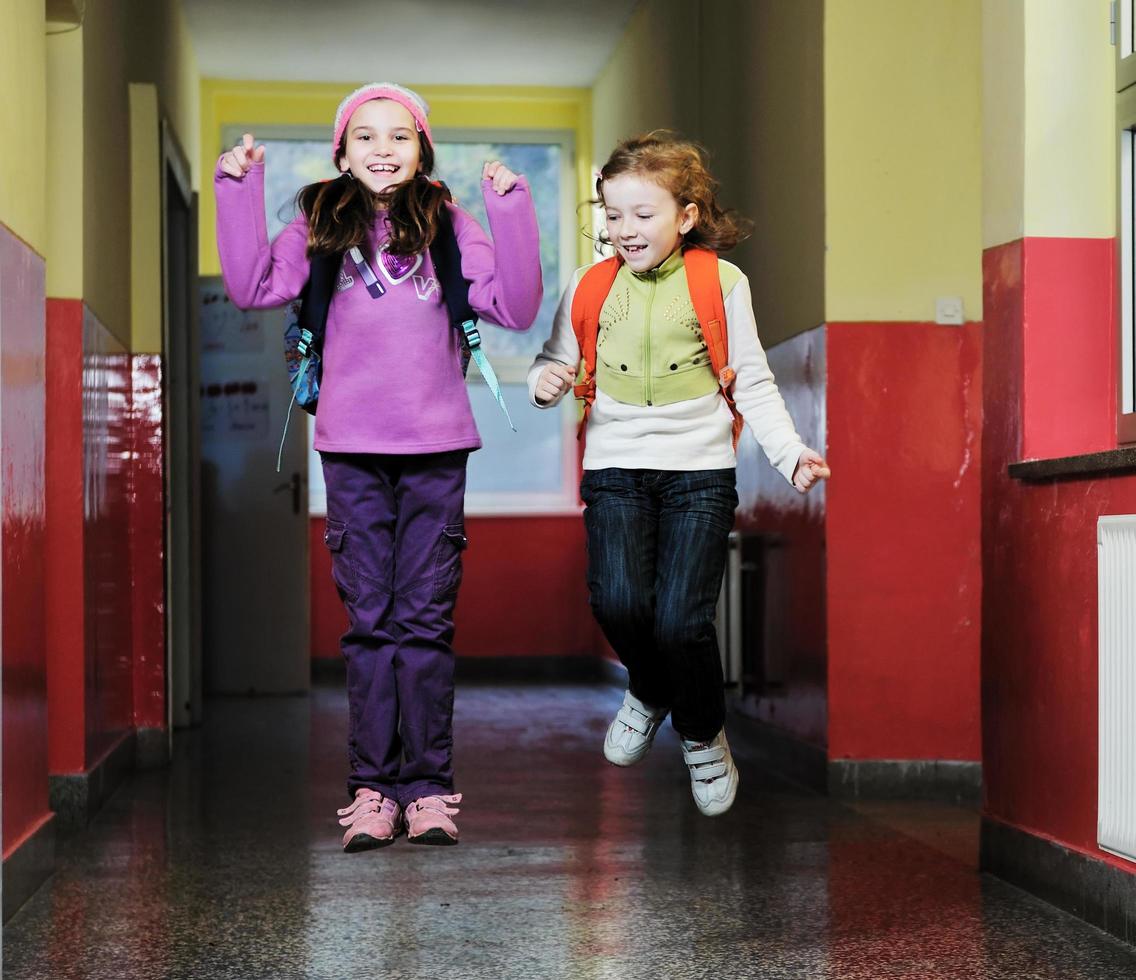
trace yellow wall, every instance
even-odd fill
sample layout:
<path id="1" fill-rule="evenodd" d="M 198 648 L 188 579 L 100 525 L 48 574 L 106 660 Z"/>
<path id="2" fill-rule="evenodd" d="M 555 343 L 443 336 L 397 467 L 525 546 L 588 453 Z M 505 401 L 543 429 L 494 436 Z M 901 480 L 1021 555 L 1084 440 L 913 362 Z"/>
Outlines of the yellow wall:
<path id="1" fill-rule="evenodd" d="M 43 0 L 6 0 L 0 25 L 0 122 L 0 221 L 42 255 L 46 254 L 48 239 L 45 206 L 46 167 L 44 162 L 46 99 L 45 9 Z"/>
<path id="2" fill-rule="evenodd" d="M 699 2 L 695 0 L 645 0 L 636 10 L 608 62 L 598 76 L 593 88 L 593 135 L 597 166 L 601 165 L 615 145 L 622 139 L 657 128 L 672 128 L 691 135 L 697 130 L 699 102 Z"/>
<path id="3" fill-rule="evenodd" d="M 982 13 L 983 89 L 983 157 L 982 180 L 983 220 L 983 248 L 1019 239 L 1024 235 L 1024 188 L 1025 144 L 1024 0 L 984 0 Z"/>
<path id="4" fill-rule="evenodd" d="M 47 68 L 46 163 L 46 186 L 51 189 L 46 198 L 47 237 L 46 293 L 50 298 L 83 298 L 84 274 L 84 239 L 83 180 L 85 156 L 83 110 L 83 58 L 84 38 L 81 30 L 72 30 L 49 36 L 46 42 Z"/>
<path id="5" fill-rule="evenodd" d="M 827 241 L 824 312 L 828 321 L 932 320 L 937 296 L 962 296 L 967 320 L 981 320 L 981 70 L 981 0 L 953 0 L 949 3 L 909 2 L 905 0 L 827 0 L 825 9 L 824 78 Z"/>
<path id="6" fill-rule="evenodd" d="M 361 83 L 348 81 L 340 84 L 275 82 L 205 79 L 201 83 L 200 171 L 204 184 L 200 199 L 200 274 L 215 275 L 220 273 L 215 234 L 216 206 L 211 184 L 224 128 L 233 125 L 248 126 L 255 136 L 257 126 L 319 126 L 327 128 L 329 145 L 335 111 L 342 98 Z M 571 88 L 447 86 L 413 86 L 431 105 L 431 127 L 549 129 L 572 130 L 576 135 L 577 157 L 577 189 L 582 199 L 587 192 L 590 172 L 591 138 L 590 96 L 588 90 Z"/>
<path id="7" fill-rule="evenodd" d="M 1115 188 L 1116 155 L 1115 114 L 1115 50 L 1108 41 L 1106 4 L 1101 3 L 1095 12 L 1081 0 L 1052 0 L 1025 3 L 1025 132 L 1024 231 L 1027 236 L 1111 237 L 1116 233 Z"/>
<path id="8" fill-rule="evenodd" d="M 646 0 L 637 9 L 593 89 L 593 129 L 598 167 L 619 140 L 654 128 L 672 128 L 703 143 L 710 153 L 712 170 L 721 183 L 720 202 L 755 221 L 754 237 L 728 256 L 750 277 L 762 341 L 768 345 L 818 325 L 824 318 L 824 176 L 822 54 L 823 0 L 796 0 L 792 3 L 748 0 Z"/>
<path id="9" fill-rule="evenodd" d="M 83 297 L 97 317 L 117 338 L 136 352 L 160 351 L 160 322 L 141 321 L 136 332 L 132 325 L 130 118 L 129 83 L 146 81 L 155 85 L 163 114 L 170 120 L 175 139 L 186 149 L 194 147 L 197 136 L 197 70 L 188 33 L 178 0 L 158 0 L 141 6 L 125 0 L 104 0 L 88 4 L 81 32 L 83 37 Z"/>
<path id="10" fill-rule="evenodd" d="M 162 303 L 162 186 L 163 182 L 160 113 L 156 86 L 144 83 L 132 83 L 129 87 L 130 170 L 132 175 L 130 189 L 131 219 L 130 227 L 131 309 L 131 333 L 133 350 L 142 353 L 154 353 L 162 351 L 162 328 L 164 313 Z"/>
<path id="11" fill-rule="evenodd" d="M 124 0 L 104 0 L 87 5 L 83 26 L 83 209 L 82 239 L 83 255 L 83 298 L 97 318 L 121 343 L 131 346 L 130 277 L 129 141 L 126 43 L 132 25 Z"/>
<path id="12" fill-rule="evenodd" d="M 749 276 L 760 336 L 766 347 L 820 324 L 824 319 L 824 209 L 823 0 L 795 0 L 793 4 L 744 0 L 714 0 L 701 4 L 699 78 L 701 95 L 699 137 L 711 151 L 713 171 L 721 182 L 721 201 L 754 221 L 754 234 L 728 256 Z"/>
<path id="13" fill-rule="evenodd" d="M 1116 232 L 1115 51 L 1099 16 L 1087 16 L 1083 0 L 983 0 L 983 246 L 987 248 L 1025 237 L 1112 237 Z"/>
<path id="14" fill-rule="evenodd" d="M 156 86 L 161 114 L 170 124 L 190 165 L 193 188 L 200 189 L 198 163 L 200 156 L 200 77 L 189 31 L 182 9 L 182 0 L 149 0 L 144 4 L 133 4 L 131 8 L 133 31 L 149 41 L 131 47 L 130 81 L 151 83 Z"/>

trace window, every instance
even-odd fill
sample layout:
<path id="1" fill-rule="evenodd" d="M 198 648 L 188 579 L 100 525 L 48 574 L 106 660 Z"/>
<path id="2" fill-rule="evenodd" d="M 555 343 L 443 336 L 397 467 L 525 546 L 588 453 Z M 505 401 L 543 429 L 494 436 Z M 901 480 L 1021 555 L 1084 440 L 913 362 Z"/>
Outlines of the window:
<path id="1" fill-rule="evenodd" d="M 541 257 L 546 294 L 532 329 L 521 334 L 482 323 L 483 346 L 498 376 L 517 432 L 513 433 L 474 364 L 470 366 L 468 379 L 472 409 L 484 444 L 482 450 L 470 456 L 466 504 L 468 514 L 567 513 L 578 511 L 575 401 L 567 398 L 557 410 L 539 411 L 528 405 L 526 375 L 533 358 L 549 334 L 559 296 L 576 266 L 574 149 L 572 133 L 557 131 L 466 130 L 435 128 L 436 175 L 448 184 L 456 200 L 489 230 L 479 185 L 483 161 L 497 158 L 527 177 L 533 193 L 541 235 Z M 336 176 L 324 130 L 302 127 L 254 129 L 267 151 L 265 194 L 269 237 L 274 237 L 295 215 L 294 195 L 305 183 Z M 309 421 L 309 471 L 311 512 L 321 516 L 327 508 L 318 455 L 310 448 L 312 426 Z M 226 127 L 222 144 L 229 147 L 240 140 L 241 127 Z"/>
<path id="2" fill-rule="evenodd" d="M 1133 151 L 1136 140 L 1136 92 L 1121 100 L 1122 108 L 1127 104 L 1131 112 L 1130 118 L 1121 119 L 1120 148 L 1120 259 L 1121 347 L 1120 408 L 1122 424 L 1134 411 L 1133 335 L 1134 331 L 1133 310 L 1134 269 L 1133 264 L 1134 243 L 1133 238 L 1134 225 L 1133 216 L 1134 185 L 1136 185 L 1136 155 Z M 1122 436 L 1121 441 L 1132 441 L 1136 436 L 1135 431 L 1130 438 Z"/>
<path id="3" fill-rule="evenodd" d="M 1118 189 L 1119 221 L 1119 322 L 1120 326 L 1119 353 L 1118 441 L 1123 444 L 1136 442 L 1136 304 L 1134 294 L 1136 283 L 1136 222 L 1133 217 L 1136 204 L 1136 0 L 1118 0 L 1116 7 L 1117 74 L 1117 119 L 1119 140 Z"/>
<path id="4" fill-rule="evenodd" d="M 1117 48 L 1117 77 L 1118 89 L 1124 89 L 1136 82 L 1136 17 L 1136 2 L 1132 0 L 1116 0 L 1113 11 L 1114 23 L 1114 42 Z"/>

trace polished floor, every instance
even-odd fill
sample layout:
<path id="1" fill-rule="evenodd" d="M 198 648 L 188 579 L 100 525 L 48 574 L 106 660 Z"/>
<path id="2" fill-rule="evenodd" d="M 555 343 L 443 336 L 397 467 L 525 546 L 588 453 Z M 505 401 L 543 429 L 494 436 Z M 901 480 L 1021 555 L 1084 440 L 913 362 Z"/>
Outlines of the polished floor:
<path id="1" fill-rule="evenodd" d="M 975 869 L 976 823 L 973 814 L 944 807 L 877 805 L 849 808 L 812 795 L 747 764 L 741 746 L 742 789 L 731 813 L 709 820 L 694 810 L 674 733 L 667 727 L 646 762 L 621 771 L 604 763 L 598 747 L 620 692 L 601 686 L 473 686 L 458 688 L 456 734 L 463 843 L 457 848 L 412 847 L 403 840 L 382 850 L 344 856 L 333 809 L 343 802 L 345 704 L 340 690 L 320 687 L 310 699 L 213 700 L 205 729 L 178 737 L 175 764 L 167 771 L 137 776 L 115 794 L 91 829 L 62 846 L 57 873 L 4 928 L 3 975 L 11 980 L 197 978 L 256 980 L 367 978 L 615 980 L 939 978 L 1080 980 L 1136 977 L 1136 951 Z"/>

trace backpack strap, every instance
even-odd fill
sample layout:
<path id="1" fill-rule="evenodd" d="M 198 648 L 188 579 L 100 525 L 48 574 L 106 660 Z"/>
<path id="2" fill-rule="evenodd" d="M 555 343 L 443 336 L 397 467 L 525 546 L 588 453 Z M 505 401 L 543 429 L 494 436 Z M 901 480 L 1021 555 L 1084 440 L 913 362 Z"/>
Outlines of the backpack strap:
<path id="1" fill-rule="evenodd" d="M 573 387 L 575 397 L 583 401 L 583 412 L 578 431 L 578 439 L 584 431 L 596 393 L 596 363 L 598 336 L 598 320 L 602 307 L 622 263 L 620 256 L 612 256 L 590 267 L 580 279 L 572 301 L 571 320 L 583 364 L 583 379 Z"/>
<path id="2" fill-rule="evenodd" d="M 712 368 L 718 380 L 721 392 L 733 416 L 732 424 L 733 444 L 736 450 L 744 422 L 731 394 L 736 375 L 729 362 L 727 323 L 718 269 L 718 255 L 711 250 L 697 248 L 687 248 L 683 254 L 688 286 L 693 306 L 707 346 Z"/>
<path id="3" fill-rule="evenodd" d="M 300 295 L 300 307 L 297 319 L 300 335 L 295 351 L 300 360 L 298 367 L 291 379 L 293 391 L 289 404 L 278 450 L 276 471 L 280 473 L 283 452 L 291 416 L 301 384 L 313 359 L 318 360 L 321 356 L 328 315 L 335 284 L 344 257 L 338 253 L 325 253 L 312 256 L 309 260 L 309 277 Z M 314 410 L 305 406 L 308 411 Z"/>
<path id="4" fill-rule="evenodd" d="M 476 327 L 477 317 L 469 302 L 469 283 L 462 274 L 460 251 L 448 208 L 443 204 L 438 215 L 438 229 L 430 249 L 431 257 L 450 319 L 461 340 L 463 375 L 468 369 L 469 361 L 472 357 L 514 432 L 517 431 L 505 403 L 499 381 L 481 346 L 481 336 Z"/>
<path id="5" fill-rule="evenodd" d="M 305 358 L 310 350 L 321 354 L 326 325 L 335 283 L 343 257 L 339 252 L 314 255 L 309 261 L 309 278 L 301 294 L 301 304 L 298 321 L 301 331 L 300 356 Z"/>

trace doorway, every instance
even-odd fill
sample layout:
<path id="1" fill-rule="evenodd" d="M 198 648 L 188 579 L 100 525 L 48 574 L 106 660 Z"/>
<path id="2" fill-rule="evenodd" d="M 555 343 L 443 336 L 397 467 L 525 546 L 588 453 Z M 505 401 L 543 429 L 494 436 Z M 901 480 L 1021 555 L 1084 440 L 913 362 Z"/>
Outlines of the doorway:
<path id="1" fill-rule="evenodd" d="M 166 572 L 168 679 L 169 729 L 198 725 L 202 716 L 201 541 L 198 417 L 199 382 L 197 320 L 191 285 L 197 281 L 196 195 L 191 190 L 189 165 L 167 122 L 161 125 L 162 269 L 163 349 L 165 353 L 164 415 L 167 425 L 165 442 Z"/>

